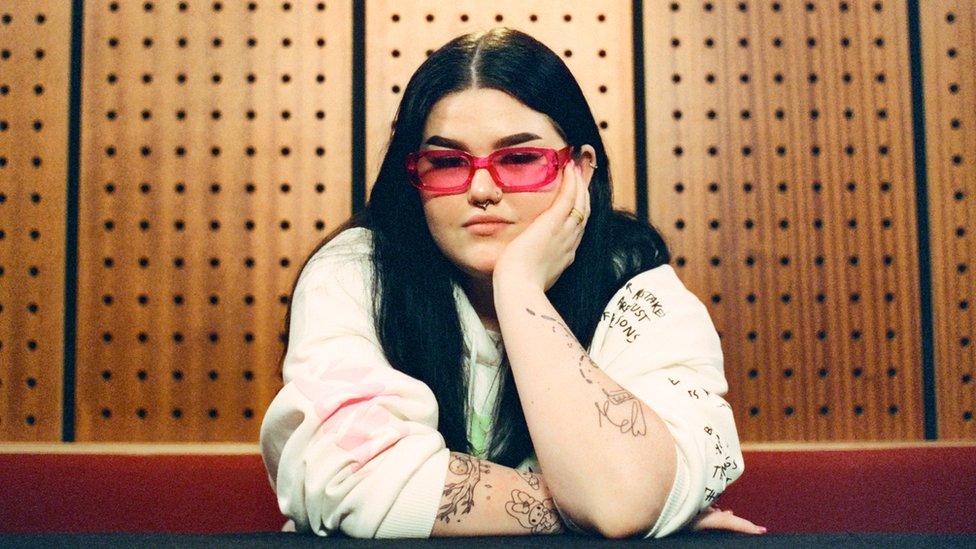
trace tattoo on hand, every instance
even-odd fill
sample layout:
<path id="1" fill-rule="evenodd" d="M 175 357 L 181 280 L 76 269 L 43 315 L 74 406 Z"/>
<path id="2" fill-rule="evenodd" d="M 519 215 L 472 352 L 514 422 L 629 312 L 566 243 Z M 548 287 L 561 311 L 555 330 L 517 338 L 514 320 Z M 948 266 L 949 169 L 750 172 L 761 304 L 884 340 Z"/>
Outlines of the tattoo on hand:
<path id="1" fill-rule="evenodd" d="M 449 472 L 458 477 L 457 481 L 444 485 L 443 496 L 448 498 L 447 502 L 442 503 L 437 514 L 437 519 L 448 523 L 459 514 L 468 514 L 474 505 L 474 491 L 481 478 L 482 474 L 487 474 L 491 472 L 490 463 L 466 454 L 451 452 L 450 457 Z"/>
<path id="2" fill-rule="evenodd" d="M 512 491 L 510 501 L 506 502 L 506 510 L 509 515 L 517 519 L 521 526 L 531 530 L 533 534 L 558 532 L 562 531 L 561 521 L 555 508 L 552 498 L 541 500 L 535 498 L 529 493 L 516 489 Z"/>

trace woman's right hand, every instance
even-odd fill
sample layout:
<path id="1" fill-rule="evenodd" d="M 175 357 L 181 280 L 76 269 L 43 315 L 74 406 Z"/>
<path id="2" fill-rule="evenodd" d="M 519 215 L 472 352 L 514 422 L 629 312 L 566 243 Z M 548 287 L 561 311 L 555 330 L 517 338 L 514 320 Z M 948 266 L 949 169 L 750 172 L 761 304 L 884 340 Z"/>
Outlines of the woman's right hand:
<path id="1" fill-rule="evenodd" d="M 744 518 L 735 516 L 730 509 L 721 510 L 716 506 L 709 506 L 708 508 L 700 512 L 692 522 L 690 529 L 694 531 L 708 529 L 726 530 L 743 533 L 758 534 L 766 533 L 767 528 L 759 526 Z"/>

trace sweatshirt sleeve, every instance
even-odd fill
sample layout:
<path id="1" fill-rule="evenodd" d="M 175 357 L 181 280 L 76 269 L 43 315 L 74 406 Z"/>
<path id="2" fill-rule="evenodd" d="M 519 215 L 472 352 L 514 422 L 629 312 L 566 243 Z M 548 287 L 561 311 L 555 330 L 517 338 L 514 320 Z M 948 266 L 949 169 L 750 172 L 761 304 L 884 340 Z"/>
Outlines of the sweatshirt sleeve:
<path id="1" fill-rule="evenodd" d="M 435 396 L 426 384 L 393 368 L 386 359 L 374 330 L 363 253 L 349 253 L 345 234 L 341 234 L 315 254 L 300 274 L 292 300 L 288 349 L 283 366 L 284 385 L 273 400 L 262 422 L 260 438 L 261 454 L 282 513 L 294 522 L 295 530 L 326 536 L 339 532 L 357 538 L 430 537 L 448 468 L 449 450 L 437 428 L 438 408 Z"/>
<path id="2" fill-rule="evenodd" d="M 666 264 L 637 274 L 617 291 L 606 307 L 596 329 L 589 353 L 592 360 L 612 379 L 655 411 L 668 427 L 676 446 L 676 475 L 664 508 L 657 522 L 643 537 L 661 538 L 682 529 L 744 472 L 744 463 L 731 406 L 722 398 L 728 392 L 720 340 L 705 305 L 683 285 L 670 265 Z"/>

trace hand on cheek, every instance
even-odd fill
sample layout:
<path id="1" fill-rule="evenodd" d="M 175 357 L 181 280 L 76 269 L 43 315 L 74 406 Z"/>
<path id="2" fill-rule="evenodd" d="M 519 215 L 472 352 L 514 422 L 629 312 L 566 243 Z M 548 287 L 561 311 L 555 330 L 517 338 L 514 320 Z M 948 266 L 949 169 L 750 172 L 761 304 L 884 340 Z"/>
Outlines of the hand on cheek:
<path id="1" fill-rule="evenodd" d="M 561 171 L 560 186 L 548 208 L 537 217 L 527 228 L 508 244 L 496 262 L 494 284 L 526 284 L 547 292 L 574 259 L 589 213 L 589 192 L 582 180 L 582 170 L 570 160 Z"/>

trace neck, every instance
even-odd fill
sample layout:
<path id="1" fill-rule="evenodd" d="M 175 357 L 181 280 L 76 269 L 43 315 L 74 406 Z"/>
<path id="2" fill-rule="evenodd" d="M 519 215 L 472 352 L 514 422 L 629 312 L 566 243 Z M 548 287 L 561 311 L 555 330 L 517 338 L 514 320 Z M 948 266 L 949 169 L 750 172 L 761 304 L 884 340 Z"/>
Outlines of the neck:
<path id="1" fill-rule="evenodd" d="M 500 331 L 500 327 L 498 323 L 494 305 L 493 287 L 491 278 L 483 279 L 478 278 L 466 277 L 462 286 L 467 296 L 469 301 L 486 328 L 496 331 Z"/>

